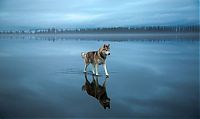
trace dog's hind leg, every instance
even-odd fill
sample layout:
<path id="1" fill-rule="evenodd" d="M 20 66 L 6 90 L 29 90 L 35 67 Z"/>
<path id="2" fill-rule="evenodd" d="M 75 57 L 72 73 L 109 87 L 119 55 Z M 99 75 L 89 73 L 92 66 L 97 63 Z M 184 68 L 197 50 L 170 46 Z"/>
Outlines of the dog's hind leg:
<path id="1" fill-rule="evenodd" d="M 95 66 L 96 65 L 92 64 L 92 71 L 95 76 L 95 70 L 94 72 L 95 68 Z"/>
<path id="2" fill-rule="evenodd" d="M 98 73 L 98 64 L 95 64 L 96 74 L 96 75 L 100 75 Z"/>
<path id="3" fill-rule="evenodd" d="M 86 73 L 87 72 L 87 68 L 89 64 L 85 64 L 84 69 L 84 73 Z"/>

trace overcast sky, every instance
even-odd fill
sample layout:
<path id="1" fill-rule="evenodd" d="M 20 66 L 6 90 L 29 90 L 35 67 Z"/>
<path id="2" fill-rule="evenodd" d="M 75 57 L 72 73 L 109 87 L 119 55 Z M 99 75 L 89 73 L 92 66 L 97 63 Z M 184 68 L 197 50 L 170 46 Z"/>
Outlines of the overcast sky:
<path id="1" fill-rule="evenodd" d="M 0 0 L 0 29 L 5 29 L 32 28 L 61 27 L 65 28 L 68 27 L 72 28 L 87 27 L 103 27 L 122 26 L 145 25 L 161 25 L 192 24 L 198 24 L 199 14 L 198 10 L 199 8 L 199 0 Z"/>

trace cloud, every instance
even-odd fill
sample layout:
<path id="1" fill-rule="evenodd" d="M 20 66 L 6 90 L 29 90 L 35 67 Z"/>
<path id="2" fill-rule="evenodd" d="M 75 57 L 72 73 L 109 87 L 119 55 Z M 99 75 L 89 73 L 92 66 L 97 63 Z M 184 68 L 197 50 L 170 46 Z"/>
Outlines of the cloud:
<path id="1" fill-rule="evenodd" d="M 134 0 L 128 0 L 124 1 L 116 0 L 81 0 L 72 0 L 74 1 L 66 0 L 60 0 L 59 2 L 56 0 L 17 0 L 0 0 L 0 23 L 3 24 L 1 27 L 14 26 L 29 26 L 48 27 L 53 26 L 57 27 L 61 26 L 68 27 L 103 27 L 110 26 L 145 25 L 163 25 L 186 24 L 198 24 L 199 19 L 199 15 L 198 11 L 199 7 L 198 4 L 198 0 L 161 0 L 142 0 L 138 1 Z"/>

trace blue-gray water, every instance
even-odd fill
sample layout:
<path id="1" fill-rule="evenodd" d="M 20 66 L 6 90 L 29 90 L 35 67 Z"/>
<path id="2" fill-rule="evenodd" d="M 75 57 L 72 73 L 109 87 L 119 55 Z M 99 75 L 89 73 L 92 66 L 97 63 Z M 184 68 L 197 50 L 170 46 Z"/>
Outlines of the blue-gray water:
<path id="1" fill-rule="evenodd" d="M 198 118 L 199 108 L 199 43 L 198 38 L 180 40 L 172 37 L 167 37 L 163 40 L 161 36 L 155 40 L 151 37 L 149 41 L 147 37 L 143 40 L 135 38 L 133 39 L 120 37 L 120 40 L 103 40 L 97 36 L 92 39 L 85 36 L 83 40 L 79 38 L 47 37 L 28 36 L 22 37 L 18 36 L 14 37 L 0 36 L 0 118 L 15 117 L 19 118 L 22 117 L 57 118 L 64 117 L 97 118 L 101 117 L 110 118 L 130 118 L 134 117 L 139 118 Z M 80 55 L 82 51 L 96 50 L 105 43 L 110 43 L 111 47 L 111 54 L 107 60 L 107 67 L 110 77 L 107 81 L 106 86 L 108 96 L 111 100 L 111 109 L 104 109 L 97 100 L 89 95 L 81 89 L 85 82 L 83 71 L 83 61 Z M 101 66 L 99 68 L 101 76 L 98 78 L 101 85 L 105 79 L 105 75 Z M 89 71 L 88 79 L 92 82 L 92 77 Z"/>

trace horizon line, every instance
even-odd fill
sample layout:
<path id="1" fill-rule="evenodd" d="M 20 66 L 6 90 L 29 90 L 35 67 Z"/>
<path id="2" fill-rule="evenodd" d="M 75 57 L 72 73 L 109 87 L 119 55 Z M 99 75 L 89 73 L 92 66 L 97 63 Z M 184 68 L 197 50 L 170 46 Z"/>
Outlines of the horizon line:
<path id="1" fill-rule="evenodd" d="M 176 24 L 178 25 L 138 25 L 122 26 L 108 26 L 92 27 L 63 27 L 55 26 L 45 27 L 31 26 L 33 27 L 25 26 L 21 26 L 21 28 L 17 27 L 19 28 L 0 28 L 0 31 L 9 31 L 13 30 L 11 31 L 20 30 L 34 30 L 38 29 L 42 30 L 49 29 L 66 29 L 70 30 L 69 29 L 73 30 L 78 29 L 96 29 L 101 28 L 99 29 L 104 28 L 127 28 L 142 27 L 181 27 L 192 26 L 196 26 L 200 27 L 200 24 L 180 24 L 182 25 L 178 24 L 180 25 Z"/>

